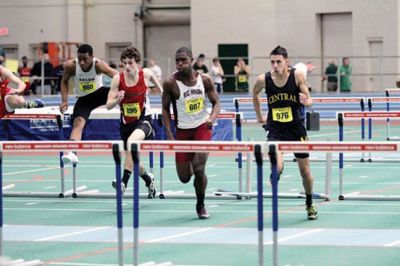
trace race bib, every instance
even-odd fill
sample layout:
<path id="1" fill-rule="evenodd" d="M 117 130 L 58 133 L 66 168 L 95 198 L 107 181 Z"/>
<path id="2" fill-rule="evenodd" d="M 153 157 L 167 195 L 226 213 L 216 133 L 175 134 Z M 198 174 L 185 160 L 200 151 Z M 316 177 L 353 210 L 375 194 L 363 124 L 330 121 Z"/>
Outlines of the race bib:
<path id="1" fill-rule="evenodd" d="M 245 75 L 239 75 L 238 77 L 238 81 L 241 83 L 247 82 L 247 76 Z"/>
<path id="2" fill-rule="evenodd" d="M 84 93 L 91 93 L 96 90 L 96 85 L 95 81 L 93 81 L 81 82 L 83 81 L 79 82 L 79 90 Z"/>
<path id="3" fill-rule="evenodd" d="M 290 107 L 286 107 L 284 108 L 273 108 L 272 111 L 272 118 L 275 122 L 276 121 L 284 123 L 293 121 L 293 117 L 291 108 Z"/>
<path id="4" fill-rule="evenodd" d="M 139 103 L 126 103 L 122 106 L 123 108 L 124 116 L 131 117 L 135 117 L 139 118 L 141 116 L 141 112 Z"/>
<path id="5" fill-rule="evenodd" d="M 21 77 L 21 80 L 25 83 L 29 83 L 30 82 L 29 77 L 25 76 Z"/>
<path id="6" fill-rule="evenodd" d="M 197 113 L 198 112 L 204 109 L 204 99 L 202 98 L 196 98 L 198 99 L 186 100 L 185 103 L 185 109 L 186 113 L 191 114 Z"/>

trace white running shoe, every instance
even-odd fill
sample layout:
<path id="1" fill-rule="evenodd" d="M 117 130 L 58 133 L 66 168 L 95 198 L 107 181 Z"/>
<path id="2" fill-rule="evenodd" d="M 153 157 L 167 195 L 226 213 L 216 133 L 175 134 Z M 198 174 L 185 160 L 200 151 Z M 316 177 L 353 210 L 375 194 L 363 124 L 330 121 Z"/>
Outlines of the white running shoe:
<path id="1" fill-rule="evenodd" d="M 126 189 L 125 185 L 122 181 L 121 184 L 121 192 L 123 195 Z M 112 186 L 115 190 L 117 186 L 117 183 L 115 179 L 112 181 Z"/>
<path id="2" fill-rule="evenodd" d="M 68 153 L 63 155 L 62 158 L 63 162 L 66 163 L 71 163 L 75 164 L 79 162 L 79 160 L 75 153 L 73 153 L 72 151 Z"/>
<path id="3" fill-rule="evenodd" d="M 149 177 L 150 175 L 151 181 L 151 182 L 148 187 L 148 198 L 151 199 L 155 198 L 156 196 L 156 190 L 154 182 L 154 177 L 152 173 L 148 173 Z"/>

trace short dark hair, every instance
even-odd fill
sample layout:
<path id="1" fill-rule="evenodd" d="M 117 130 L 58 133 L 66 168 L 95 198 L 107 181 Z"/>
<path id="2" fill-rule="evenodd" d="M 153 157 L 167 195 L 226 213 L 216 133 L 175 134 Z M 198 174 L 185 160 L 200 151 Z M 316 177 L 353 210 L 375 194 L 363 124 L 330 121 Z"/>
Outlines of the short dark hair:
<path id="1" fill-rule="evenodd" d="M 193 54 L 191 50 L 187 47 L 180 47 L 176 52 L 176 54 L 180 53 L 184 53 L 190 57 L 191 59 L 193 58 Z"/>
<path id="2" fill-rule="evenodd" d="M 278 46 L 271 51 L 270 56 L 273 55 L 281 55 L 285 58 L 287 59 L 288 58 L 288 54 L 287 50 L 283 47 L 279 45 L 280 46 Z"/>
<path id="3" fill-rule="evenodd" d="M 92 56 L 93 54 L 93 50 L 92 46 L 91 46 L 88 44 L 83 44 L 78 47 L 77 53 L 79 53 L 83 54 L 88 53 L 89 56 Z"/>
<path id="4" fill-rule="evenodd" d="M 137 64 L 138 63 L 141 61 L 141 55 L 138 49 L 132 46 L 124 49 L 121 54 L 120 59 L 121 61 L 126 58 L 132 59 L 133 58 Z"/>

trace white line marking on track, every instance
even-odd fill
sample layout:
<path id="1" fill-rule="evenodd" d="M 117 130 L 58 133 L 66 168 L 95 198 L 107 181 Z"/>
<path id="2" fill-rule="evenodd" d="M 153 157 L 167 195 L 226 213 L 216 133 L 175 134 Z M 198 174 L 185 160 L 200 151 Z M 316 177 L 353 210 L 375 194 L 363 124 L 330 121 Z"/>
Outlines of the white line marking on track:
<path id="1" fill-rule="evenodd" d="M 35 202 L 30 202 L 23 205 L 27 206 L 36 205 L 39 203 Z"/>
<path id="2" fill-rule="evenodd" d="M 105 226 L 101 227 L 97 227 L 89 229 L 76 232 L 64 234 L 52 236 L 50 237 L 42 238 L 34 240 L 35 242 L 39 242 L 51 240 L 57 239 L 65 237 L 69 237 L 70 236 L 82 234 L 86 233 L 91 232 L 102 230 L 109 228 L 109 226 Z"/>
<path id="3" fill-rule="evenodd" d="M 54 167 L 50 168 L 43 168 L 30 170 L 20 171 L 8 173 L 2 174 L 5 176 L 10 175 L 21 174 L 28 173 L 37 172 L 51 170 L 57 169 L 59 167 Z"/>
<path id="4" fill-rule="evenodd" d="M 278 239 L 278 242 L 282 242 L 296 238 L 302 237 L 308 235 L 316 233 L 323 231 L 325 231 L 325 229 L 313 229 L 315 230 L 311 230 L 300 233 L 290 236 Z M 264 242 L 264 245 L 269 245 L 273 244 L 272 240 L 267 242 Z"/>
<path id="5" fill-rule="evenodd" d="M 208 231 L 215 229 L 214 227 L 208 227 L 204 228 L 187 232 L 179 234 L 177 234 L 169 236 L 156 239 L 145 241 L 143 242 L 148 243 L 155 243 L 163 241 L 172 239 L 186 236 L 191 235 Z"/>
<path id="6" fill-rule="evenodd" d="M 383 245 L 385 246 L 383 247 L 391 247 L 400 245 L 400 240 L 398 240 L 393 242 Z"/>

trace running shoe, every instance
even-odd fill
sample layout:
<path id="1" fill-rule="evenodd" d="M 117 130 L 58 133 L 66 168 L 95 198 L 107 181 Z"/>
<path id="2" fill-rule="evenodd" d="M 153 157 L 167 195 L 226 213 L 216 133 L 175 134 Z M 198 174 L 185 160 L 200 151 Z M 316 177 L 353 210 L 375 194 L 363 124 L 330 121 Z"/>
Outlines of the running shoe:
<path id="1" fill-rule="evenodd" d="M 121 192 L 123 195 L 126 189 L 126 187 L 124 183 L 122 181 L 121 184 Z M 112 181 L 112 186 L 115 190 L 117 186 L 117 183 L 115 179 Z"/>
<path id="2" fill-rule="evenodd" d="M 204 205 L 196 205 L 196 209 L 197 213 L 199 219 L 208 219 L 210 216 L 207 211 Z"/>
<path id="3" fill-rule="evenodd" d="M 313 205 L 310 206 L 306 208 L 307 212 L 308 221 L 309 220 L 314 220 L 318 218 L 317 213 L 318 215 L 318 213 L 315 206 Z"/>
<path id="4" fill-rule="evenodd" d="M 33 108 L 41 108 L 45 106 L 45 103 L 40 99 L 35 99 L 32 101 L 28 101 L 27 103 L 27 107 L 28 109 Z"/>
<path id="5" fill-rule="evenodd" d="M 63 155 L 62 158 L 63 162 L 66 163 L 70 163 L 75 164 L 79 162 L 79 160 L 75 153 L 71 151 L 71 152 L 68 153 Z"/>
<path id="6" fill-rule="evenodd" d="M 150 175 L 151 181 L 151 182 L 148 187 L 148 198 L 151 199 L 155 198 L 156 196 L 156 190 L 154 182 L 154 177 L 152 173 L 148 173 L 149 177 Z"/>

